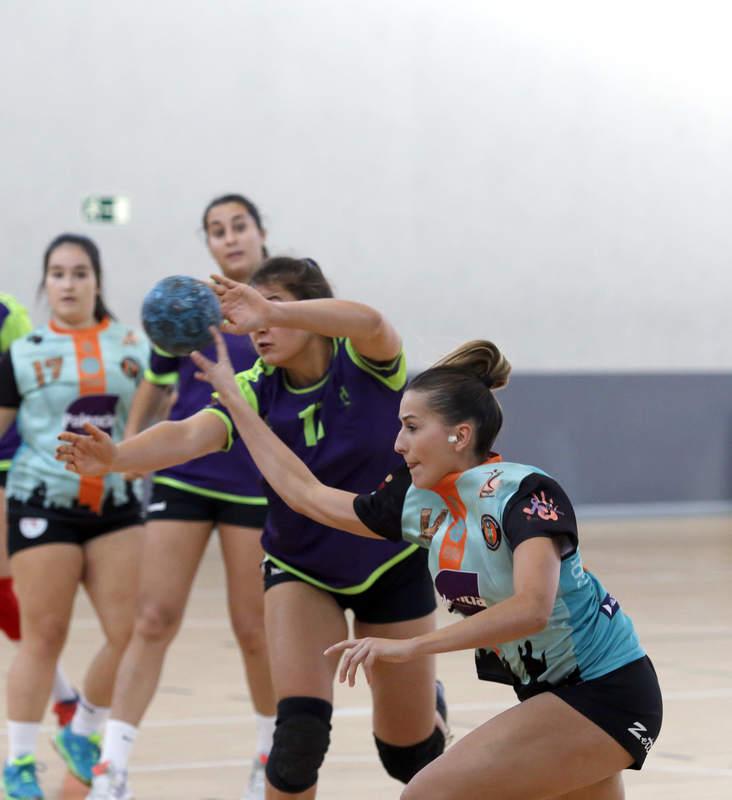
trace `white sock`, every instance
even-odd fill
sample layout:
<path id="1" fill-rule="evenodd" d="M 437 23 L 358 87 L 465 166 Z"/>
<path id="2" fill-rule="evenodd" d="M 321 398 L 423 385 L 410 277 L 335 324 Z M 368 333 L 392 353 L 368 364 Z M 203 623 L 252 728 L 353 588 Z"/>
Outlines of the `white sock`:
<path id="1" fill-rule="evenodd" d="M 99 731 L 107 719 L 110 708 L 95 706 L 81 693 L 74 716 L 71 722 L 71 732 L 77 735 L 88 736 Z"/>
<path id="2" fill-rule="evenodd" d="M 276 718 L 275 716 L 266 716 L 255 712 L 256 750 L 257 755 L 268 755 L 272 747 Z"/>
<path id="3" fill-rule="evenodd" d="M 34 755 L 37 747 L 37 741 L 40 728 L 40 722 L 15 722 L 8 719 L 7 724 L 9 753 L 8 754 L 8 761 L 11 762 L 23 756 L 30 755 Z"/>
<path id="4" fill-rule="evenodd" d="M 59 664 L 57 664 L 55 670 L 52 691 L 52 697 L 55 702 L 63 702 L 77 699 L 77 693 L 67 678 Z"/>
<path id="5" fill-rule="evenodd" d="M 127 770 L 131 752 L 137 733 L 137 727 L 119 720 L 109 719 L 106 726 L 100 762 L 110 762 L 115 769 L 125 771 Z"/>

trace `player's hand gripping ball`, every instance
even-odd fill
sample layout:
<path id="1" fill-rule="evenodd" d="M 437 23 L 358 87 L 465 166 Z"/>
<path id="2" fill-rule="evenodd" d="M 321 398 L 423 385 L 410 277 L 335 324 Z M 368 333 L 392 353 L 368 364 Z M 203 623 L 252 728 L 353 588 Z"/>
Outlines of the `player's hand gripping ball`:
<path id="1" fill-rule="evenodd" d="M 145 296 L 142 307 L 142 324 L 147 335 L 157 347 L 171 355 L 182 356 L 203 348 L 213 341 L 208 327 L 221 325 L 222 317 L 218 299 L 211 289 L 203 282 L 187 276 L 176 275 L 161 279 Z"/>

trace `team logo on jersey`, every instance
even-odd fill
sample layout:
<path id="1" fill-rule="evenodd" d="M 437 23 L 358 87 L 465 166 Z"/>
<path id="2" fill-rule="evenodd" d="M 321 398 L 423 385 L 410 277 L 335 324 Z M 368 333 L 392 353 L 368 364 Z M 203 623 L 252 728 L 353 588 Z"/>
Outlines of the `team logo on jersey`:
<path id="1" fill-rule="evenodd" d="M 607 593 L 600 605 L 600 612 L 604 614 L 611 619 L 620 609 L 619 603 L 614 597 Z"/>
<path id="2" fill-rule="evenodd" d="M 111 436 L 117 419 L 116 408 L 119 398 L 115 395 L 89 395 L 77 399 L 68 406 L 63 416 L 62 423 L 64 430 L 81 434 L 85 433 L 84 425 L 89 422 Z"/>
<path id="3" fill-rule="evenodd" d="M 442 600 L 451 612 L 457 612 L 467 616 L 474 614 L 486 608 L 488 603 L 480 596 L 478 572 L 464 572 L 459 570 L 441 569 L 435 578 L 435 587 Z"/>
<path id="4" fill-rule="evenodd" d="M 137 345 L 139 341 L 138 337 L 135 332 L 130 328 L 126 333 L 126 334 L 122 342 L 122 346 L 133 346 Z"/>
<path id="5" fill-rule="evenodd" d="M 446 518 L 448 513 L 446 509 L 442 509 L 438 514 L 433 524 L 431 522 L 433 508 L 422 508 L 420 514 L 420 539 L 430 542 Z"/>
<path id="6" fill-rule="evenodd" d="M 494 469 L 488 473 L 487 479 L 481 487 L 479 491 L 479 496 L 481 499 L 495 496 L 496 491 L 500 486 L 500 482 L 498 479 L 502 474 L 502 470 Z"/>
<path id="7" fill-rule="evenodd" d="M 525 514 L 527 520 L 538 518 L 544 521 L 558 521 L 559 517 L 564 515 L 559 509 L 553 498 L 547 498 L 543 489 L 539 495 L 533 493 L 530 500 L 530 506 L 522 509 Z"/>
<path id="8" fill-rule="evenodd" d="M 141 370 L 141 365 L 138 360 L 130 356 L 125 356 L 120 363 L 120 367 L 124 375 L 133 380 L 137 378 Z"/>
<path id="9" fill-rule="evenodd" d="M 485 542 L 489 550 L 494 551 L 498 548 L 501 542 L 501 531 L 498 523 L 490 514 L 484 514 L 481 518 L 481 528 Z"/>
<path id="10" fill-rule="evenodd" d="M 19 529 L 22 535 L 28 539 L 35 539 L 43 535 L 46 531 L 48 527 L 48 520 L 43 518 L 31 517 L 22 517 L 19 522 Z"/>

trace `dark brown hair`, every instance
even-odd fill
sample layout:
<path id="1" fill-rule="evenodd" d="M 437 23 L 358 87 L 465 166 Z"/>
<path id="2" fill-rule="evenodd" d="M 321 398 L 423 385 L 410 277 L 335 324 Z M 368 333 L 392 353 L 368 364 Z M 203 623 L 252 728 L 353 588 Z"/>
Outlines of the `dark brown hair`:
<path id="1" fill-rule="evenodd" d="M 107 307 L 102 294 L 102 269 L 99 249 L 91 239 L 83 235 L 64 233 L 55 238 L 46 248 L 43 259 L 43 277 L 38 290 L 39 294 L 43 289 L 49 266 L 49 262 L 54 250 L 63 245 L 69 244 L 81 248 L 89 258 L 97 283 L 98 290 L 95 303 L 94 318 L 98 323 L 106 317 L 117 319 Z"/>
<path id="2" fill-rule="evenodd" d="M 315 261 L 309 258 L 300 259 L 289 257 L 273 257 L 267 259 L 257 270 L 249 281 L 251 286 L 260 286 L 274 284 L 280 286 L 299 300 L 330 298 L 334 297 L 332 289 L 319 266 Z"/>
<path id="3" fill-rule="evenodd" d="M 512 366 L 491 341 L 474 340 L 464 344 L 412 379 L 408 386 L 409 390 L 422 392 L 426 395 L 429 408 L 440 416 L 448 426 L 470 421 L 474 423 L 476 432 L 475 451 L 482 458 L 488 456 L 502 425 L 503 418 L 501 408 L 494 395 L 494 390 L 506 386 Z"/>

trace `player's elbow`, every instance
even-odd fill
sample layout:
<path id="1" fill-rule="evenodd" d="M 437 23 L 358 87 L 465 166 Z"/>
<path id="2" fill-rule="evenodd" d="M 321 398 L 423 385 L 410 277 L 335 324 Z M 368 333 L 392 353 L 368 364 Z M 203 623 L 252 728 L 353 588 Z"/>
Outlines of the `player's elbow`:
<path id="1" fill-rule="evenodd" d="M 524 625 L 526 635 L 531 635 L 536 634 L 544 630 L 548 626 L 553 609 L 553 603 L 547 598 L 540 596 L 529 596 L 523 598 L 522 609 L 522 618 Z"/>

